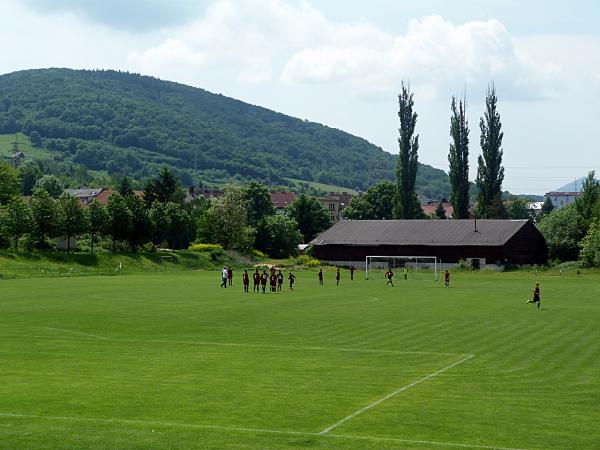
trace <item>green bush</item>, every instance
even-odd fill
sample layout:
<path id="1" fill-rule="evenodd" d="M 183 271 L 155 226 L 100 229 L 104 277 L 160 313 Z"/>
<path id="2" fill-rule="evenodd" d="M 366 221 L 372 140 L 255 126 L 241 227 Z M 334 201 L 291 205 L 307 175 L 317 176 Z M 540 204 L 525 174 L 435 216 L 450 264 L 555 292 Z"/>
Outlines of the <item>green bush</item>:
<path id="1" fill-rule="evenodd" d="M 466 260 L 462 259 L 461 259 L 456 263 L 455 268 L 455 269 L 460 270 L 471 270 L 471 267 Z"/>
<path id="2" fill-rule="evenodd" d="M 267 255 L 263 252 L 259 250 L 253 249 L 252 251 L 252 255 L 259 258 L 267 258 Z"/>
<path id="3" fill-rule="evenodd" d="M 193 244 L 187 249 L 191 251 L 202 252 L 211 252 L 211 253 L 216 250 L 223 250 L 223 247 L 219 244 L 215 244 L 195 243 L 197 244 Z"/>

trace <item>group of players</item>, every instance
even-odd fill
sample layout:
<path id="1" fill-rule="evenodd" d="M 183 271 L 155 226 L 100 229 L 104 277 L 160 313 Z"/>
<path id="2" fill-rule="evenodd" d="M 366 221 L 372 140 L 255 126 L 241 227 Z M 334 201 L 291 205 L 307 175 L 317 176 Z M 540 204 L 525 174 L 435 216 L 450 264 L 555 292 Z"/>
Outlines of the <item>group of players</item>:
<path id="1" fill-rule="evenodd" d="M 270 288 L 270 292 L 278 292 L 282 290 L 284 279 L 284 275 L 280 269 L 270 268 L 268 273 L 264 269 L 261 274 L 257 268 L 252 275 L 253 283 L 253 292 L 257 293 L 260 292 L 266 293 L 267 283 Z M 231 286 L 233 281 L 233 270 L 229 267 L 224 267 L 222 271 L 222 279 L 221 288 Z M 242 276 L 242 280 L 244 292 L 249 293 L 250 277 L 247 270 L 245 270 Z M 294 290 L 295 276 L 292 272 L 289 272 L 287 276 L 290 290 Z"/>

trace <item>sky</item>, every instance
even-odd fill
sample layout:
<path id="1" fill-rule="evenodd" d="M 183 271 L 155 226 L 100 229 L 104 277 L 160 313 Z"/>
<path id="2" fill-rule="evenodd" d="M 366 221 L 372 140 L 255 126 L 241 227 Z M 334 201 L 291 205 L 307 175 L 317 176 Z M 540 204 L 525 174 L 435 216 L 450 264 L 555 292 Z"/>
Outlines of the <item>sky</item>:
<path id="1" fill-rule="evenodd" d="M 486 88 L 494 83 L 503 124 L 505 181 L 503 188 L 515 193 L 542 194 L 595 170 L 600 171 L 600 144 L 596 137 L 600 123 L 600 2 L 589 0 L 562 2 L 533 0 L 251 0 L 1 0 L 0 11 L 4 26 L 0 28 L 0 74 L 26 69 L 53 67 L 125 70 L 184 83 L 350 132 L 366 139 L 390 153 L 397 153 L 398 129 L 397 98 L 402 82 L 410 84 L 418 116 L 417 131 L 420 136 L 419 161 L 447 171 L 448 163 L 451 96 L 466 97 L 469 123 L 471 178 L 475 178 L 479 145 L 479 121 L 484 112 Z"/>

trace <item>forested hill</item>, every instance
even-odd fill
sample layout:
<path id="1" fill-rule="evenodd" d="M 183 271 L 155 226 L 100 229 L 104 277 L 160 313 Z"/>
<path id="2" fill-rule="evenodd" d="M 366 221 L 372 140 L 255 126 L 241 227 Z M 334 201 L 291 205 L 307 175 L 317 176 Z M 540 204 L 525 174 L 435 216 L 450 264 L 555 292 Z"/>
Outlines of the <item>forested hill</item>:
<path id="1" fill-rule="evenodd" d="M 152 175 L 160 166 L 168 165 L 178 169 L 184 184 L 193 184 L 195 176 L 204 183 L 240 180 L 258 179 L 269 184 L 287 184 L 286 178 L 314 181 L 351 188 L 365 189 L 378 180 L 379 174 L 393 180 L 396 157 L 362 139 L 339 130 L 295 118 L 200 89 L 145 76 L 113 71 L 79 71 L 67 69 L 40 69 L 16 72 L 0 76 L 0 135 L 21 131 L 30 137 L 33 143 L 51 151 L 53 163 L 64 173 L 86 170 L 113 175 L 127 174 L 137 180 Z M 443 171 L 420 165 L 416 190 L 431 197 L 447 196 L 449 189 L 447 176 Z M 0 149 L 1 154 L 6 154 L 8 149 Z"/>

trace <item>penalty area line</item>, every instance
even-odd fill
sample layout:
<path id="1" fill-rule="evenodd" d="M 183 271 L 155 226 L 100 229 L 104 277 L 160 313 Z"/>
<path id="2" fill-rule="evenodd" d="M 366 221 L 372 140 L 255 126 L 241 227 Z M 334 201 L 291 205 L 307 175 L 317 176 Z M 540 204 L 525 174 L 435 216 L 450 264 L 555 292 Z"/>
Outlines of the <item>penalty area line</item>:
<path id="1" fill-rule="evenodd" d="M 402 387 L 379 399 L 343 418 L 337 422 L 319 432 L 318 435 L 325 435 L 346 422 L 371 409 L 387 400 L 408 389 L 418 384 L 428 380 L 472 358 L 476 355 L 467 355 L 467 356 L 451 364 L 428 375 Z"/>
<path id="2" fill-rule="evenodd" d="M 148 421 L 129 419 L 80 417 L 68 416 L 50 416 L 7 413 L 0 413 L 0 418 L 29 419 L 56 421 L 62 421 L 83 422 L 127 425 L 182 428 L 206 430 L 248 433 L 281 435 L 288 436 L 310 436 L 328 439 L 365 440 L 384 442 L 390 442 L 412 444 L 423 444 L 438 447 L 446 447 L 469 448 L 492 450 L 524 450 L 526 449 L 476 444 L 459 443 L 419 440 L 414 440 L 390 437 L 357 435 L 331 434 L 323 435 L 319 433 L 288 430 L 280 430 L 225 426 L 156 421 Z"/>

